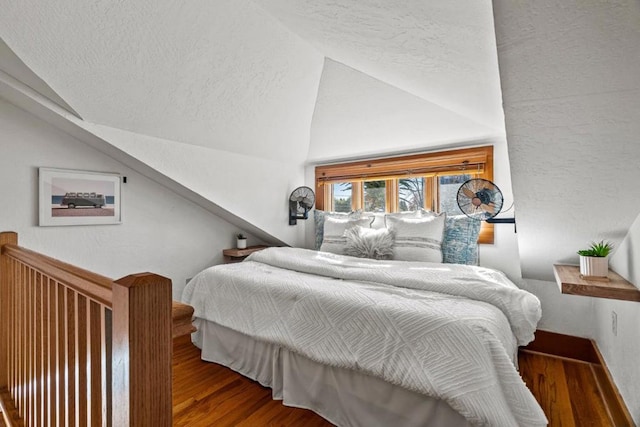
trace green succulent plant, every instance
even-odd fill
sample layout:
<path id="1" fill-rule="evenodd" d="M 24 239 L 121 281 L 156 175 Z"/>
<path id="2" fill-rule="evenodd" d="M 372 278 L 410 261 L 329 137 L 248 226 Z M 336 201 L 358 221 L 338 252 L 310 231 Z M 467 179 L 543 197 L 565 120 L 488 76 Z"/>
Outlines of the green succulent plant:
<path id="1" fill-rule="evenodd" d="M 600 242 L 593 242 L 589 248 L 590 249 L 580 250 L 577 253 L 582 256 L 595 257 L 605 257 L 609 255 L 613 248 L 613 246 L 610 242 L 606 242 L 601 240 Z"/>

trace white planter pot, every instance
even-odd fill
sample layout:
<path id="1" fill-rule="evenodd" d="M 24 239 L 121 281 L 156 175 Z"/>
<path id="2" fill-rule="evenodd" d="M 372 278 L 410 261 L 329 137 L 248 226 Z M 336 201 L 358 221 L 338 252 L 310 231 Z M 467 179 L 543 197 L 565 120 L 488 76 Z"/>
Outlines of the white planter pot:
<path id="1" fill-rule="evenodd" d="M 245 249 L 247 246 L 247 239 L 237 239 L 237 249 Z"/>
<path id="2" fill-rule="evenodd" d="M 608 276 L 608 257 L 596 257 L 580 256 L 580 272 L 583 276 L 606 277 Z"/>

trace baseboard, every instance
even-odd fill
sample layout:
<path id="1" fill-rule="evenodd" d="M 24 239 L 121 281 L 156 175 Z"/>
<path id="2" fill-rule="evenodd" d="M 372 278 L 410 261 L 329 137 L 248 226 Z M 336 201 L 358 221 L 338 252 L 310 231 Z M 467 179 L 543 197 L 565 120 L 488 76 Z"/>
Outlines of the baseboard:
<path id="1" fill-rule="evenodd" d="M 537 329 L 534 341 L 521 349 L 525 351 L 531 351 L 585 362 L 590 364 L 598 387 L 605 403 L 616 426 L 636 426 L 617 388 L 595 341 L 591 339 L 576 337 Z"/>

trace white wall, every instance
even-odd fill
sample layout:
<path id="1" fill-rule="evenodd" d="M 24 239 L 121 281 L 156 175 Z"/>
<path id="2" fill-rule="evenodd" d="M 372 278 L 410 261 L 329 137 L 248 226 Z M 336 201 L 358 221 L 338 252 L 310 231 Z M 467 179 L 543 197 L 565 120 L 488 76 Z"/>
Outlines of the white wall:
<path id="1" fill-rule="evenodd" d="M 442 147 L 448 144 L 458 144 L 462 141 L 477 141 L 505 135 L 489 127 L 485 126 L 446 108 L 376 79 L 362 72 L 327 58 L 324 65 L 311 127 L 311 139 L 307 161 L 320 162 L 353 157 L 375 156 L 390 151 L 395 153 L 427 149 L 431 147 Z"/>
<path id="2" fill-rule="evenodd" d="M 4 200 L 0 219 L 0 231 L 18 231 L 20 243 L 24 246 L 115 279 L 131 273 L 149 271 L 171 278 L 173 282 L 173 296 L 178 300 L 186 280 L 205 267 L 222 262 L 222 249 L 235 246 L 234 233 L 241 231 L 203 209 L 46 123 L 0 99 L 0 200 Z M 50 167 L 120 173 L 128 178 L 122 189 L 123 225 L 53 227 L 38 227 L 38 167 Z M 251 238 L 249 244 L 260 243 Z"/>
<path id="3" fill-rule="evenodd" d="M 303 184 L 303 166 L 308 150 L 311 120 L 324 59 L 321 53 L 249 0 L 200 0 L 178 3 L 168 0 L 144 0 L 114 8 L 106 3 L 78 3 L 73 0 L 62 0 L 52 3 L 26 0 L 5 4 L 0 19 L 0 36 L 19 58 L 27 66 L 81 115 L 85 121 L 67 118 L 72 124 L 92 133 L 117 149 L 209 201 L 217 210 L 226 211 L 228 220 L 249 223 L 265 238 L 272 238 L 274 243 L 300 244 L 300 229 L 288 226 L 286 200 L 293 189 Z M 0 61 L 12 55 L 0 45 Z M 8 72 L 23 71 L 25 67 L 5 67 Z"/>
<path id="4" fill-rule="evenodd" d="M 640 210 L 640 197 L 636 197 L 633 188 L 640 179 L 640 169 L 628 161 L 640 159 L 640 118 L 640 3 L 635 0 L 608 2 L 589 0 L 568 3 L 556 0 L 525 2 L 498 0 L 494 2 L 496 35 L 514 193 L 517 202 L 520 255 L 524 277 L 553 280 L 552 264 L 559 261 L 577 262 L 577 251 L 593 240 L 605 238 L 619 243 Z"/>
<path id="5" fill-rule="evenodd" d="M 495 0 L 493 4 L 500 71 L 514 192 L 518 211 L 518 240 L 523 275 L 527 280 L 526 285 L 543 300 L 543 320 L 541 328 L 595 338 L 620 391 L 636 422 L 640 424 L 640 402 L 638 388 L 640 381 L 640 366 L 638 362 L 640 304 L 584 297 L 555 295 L 556 283 L 529 279 L 552 280 L 552 264 L 558 262 L 577 262 L 577 251 L 593 240 L 610 239 L 618 246 L 640 211 L 640 198 L 632 188 L 640 179 L 640 168 L 634 166 L 640 156 L 640 24 L 640 3 L 634 0 L 607 2 L 596 0 L 569 2 L 542 0 L 534 2 L 514 2 L 510 0 Z M 611 311 L 618 313 L 618 335 L 614 336 L 611 326 Z"/>
<path id="6" fill-rule="evenodd" d="M 506 210 L 513 204 L 509 163 L 506 140 L 503 135 L 446 109 L 337 62 L 327 59 L 323 71 L 311 128 L 311 138 L 306 175 L 307 185 L 314 188 L 314 166 L 323 162 L 397 155 L 409 152 L 422 152 L 489 144 L 494 145 L 494 180 L 504 194 Z M 495 228 L 495 243 L 491 245 L 480 245 L 480 265 L 503 270 L 514 282 L 521 278 L 517 239 L 513 224 L 497 224 Z M 306 236 L 306 247 L 314 247 L 313 222 L 308 220 Z M 500 216 L 513 217 L 514 208 Z"/>
<path id="7" fill-rule="evenodd" d="M 166 0 L 140 0 L 115 7 L 110 3 L 94 2 L 25 0 L 18 2 L 5 2 L 0 17 L 0 35 L 17 55 L 87 121 L 169 140 L 272 159 L 286 157 L 299 163 L 304 160 L 308 146 L 309 128 L 324 56 L 302 39 L 283 27 L 278 21 L 248 0 L 196 0 L 185 2 Z"/>

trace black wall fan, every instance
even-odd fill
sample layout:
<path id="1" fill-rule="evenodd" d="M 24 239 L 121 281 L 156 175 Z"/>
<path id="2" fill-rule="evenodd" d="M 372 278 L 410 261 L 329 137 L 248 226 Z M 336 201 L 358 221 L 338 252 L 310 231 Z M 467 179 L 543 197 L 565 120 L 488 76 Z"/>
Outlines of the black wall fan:
<path id="1" fill-rule="evenodd" d="M 302 186 L 294 189 L 289 198 L 289 225 L 296 225 L 298 219 L 308 219 L 308 213 L 314 205 L 315 201 L 315 195 L 312 189 L 306 186 Z"/>
<path id="2" fill-rule="evenodd" d="M 463 183 L 459 189 L 457 195 L 457 202 L 460 209 L 464 214 L 474 219 L 481 220 L 485 220 L 488 222 L 505 222 L 514 223 L 515 219 L 497 220 L 491 220 L 502 210 L 504 199 L 501 190 L 492 182 L 488 180 L 479 178 L 474 178 Z"/>

